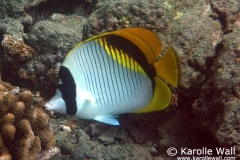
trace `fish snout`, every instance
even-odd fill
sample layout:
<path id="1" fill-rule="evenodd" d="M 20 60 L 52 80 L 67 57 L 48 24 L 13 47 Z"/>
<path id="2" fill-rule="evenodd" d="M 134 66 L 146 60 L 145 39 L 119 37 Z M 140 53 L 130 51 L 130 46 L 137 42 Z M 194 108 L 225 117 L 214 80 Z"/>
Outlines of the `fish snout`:
<path id="1" fill-rule="evenodd" d="M 49 102 L 47 102 L 44 106 L 46 110 L 49 110 L 47 111 L 52 110 L 53 105 Z"/>

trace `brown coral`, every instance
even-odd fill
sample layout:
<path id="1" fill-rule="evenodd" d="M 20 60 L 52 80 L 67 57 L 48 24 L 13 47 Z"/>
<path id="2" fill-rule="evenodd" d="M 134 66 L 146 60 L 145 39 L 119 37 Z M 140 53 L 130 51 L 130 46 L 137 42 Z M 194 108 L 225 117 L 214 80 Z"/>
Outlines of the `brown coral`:
<path id="1" fill-rule="evenodd" d="M 3 141 L 2 136 L 0 136 L 0 159 L 6 155 L 10 154 L 9 153 L 9 152 L 8 148 L 6 148 Z"/>
<path id="2" fill-rule="evenodd" d="M 35 158 L 33 157 L 38 154 L 41 150 L 41 141 L 39 137 L 37 135 L 36 137 L 35 135 L 34 140 L 31 147 L 29 151 L 29 157 Z"/>
<path id="3" fill-rule="evenodd" d="M 14 95 L 10 92 L 5 92 L 1 95 L 3 95 L 3 100 L 1 97 L 0 99 L 2 99 L 2 102 L 1 111 L 0 115 L 4 115 L 9 112 L 9 111 L 11 107 L 15 102 L 15 100 L 16 100 Z"/>
<path id="4" fill-rule="evenodd" d="M 13 114 L 9 113 L 7 114 L 4 116 L 3 115 L 2 122 L 4 124 L 13 124 L 15 120 L 15 118 Z"/>
<path id="5" fill-rule="evenodd" d="M 4 46 L 5 52 L 6 52 L 8 57 L 7 58 L 11 60 L 13 59 L 17 60 L 21 62 L 23 62 L 27 61 L 33 57 L 34 57 L 35 53 L 34 49 L 29 46 L 25 44 L 23 40 L 18 40 L 14 39 L 11 35 L 6 35 L 5 33 L 2 43 L 3 48 Z"/>
<path id="6" fill-rule="evenodd" d="M 26 106 L 26 108 L 30 108 L 34 101 L 34 98 L 31 91 L 27 90 L 26 90 L 21 93 L 20 94 L 20 100 L 24 102 Z"/>
<path id="7" fill-rule="evenodd" d="M 42 143 L 43 141 L 42 146 L 43 148 L 48 147 L 56 146 L 55 145 L 55 139 L 53 139 L 53 132 L 51 130 L 45 129 L 43 131 L 42 129 L 39 133 L 39 136 L 41 140 Z"/>
<path id="8" fill-rule="evenodd" d="M 29 151 L 34 141 L 34 134 L 32 130 L 31 125 L 29 121 L 25 119 L 24 119 L 20 121 L 16 124 L 17 133 L 16 131 L 16 136 L 17 140 L 15 142 L 15 147 L 13 151 L 13 152 L 17 154 L 14 154 L 12 155 L 14 159 L 23 159 L 27 157 L 29 157 Z"/>
<path id="9" fill-rule="evenodd" d="M 12 112 L 15 116 L 16 121 L 20 121 L 18 120 L 22 119 L 22 117 L 24 114 L 25 105 L 22 101 L 18 101 L 17 104 L 16 102 L 13 108 Z"/>
<path id="10" fill-rule="evenodd" d="M 2 84 L 0 84 L 0 93 L 2 91 L 3 92 L 7 90 L 6 87 Z"/>
<path id="11" fill-rule="evenodd" d="M 48 115 L 44 110 L 42 101 L 37 100 L 35 100 L 33 95 L 31 91 L 27 90 L 21 90 L 17 89 L 9 84 L 0 81 L 0 159 L 16 159 L 20 160 L 25 159 L 34 160 L 40 153 L 40 151 L 45 151 L 55 146 L 55 139 L 52 131 L 49 127 L 49 121 L 50 117 Z"/>
<path id="12" fill-rule="evenodd" d="M 0 105 L 1 109 L 3 106 L 4 98 L 2 94 L 0 94 Z M 0 115 L 1 115 L 1 114 L 0 113 Z"/>
<path id="13" fill-rule="evenodd" d="M 16 124 L 17 130 L 17 136 L 21 138 L 29 139 L 33 139 L 34 133 L 32 131 L 31 125 L 29 121 L 26 119 L 24 119 L 20 121 Z"/>
<path id="14" fill-rule="evenodd" d="M 2 136 L 5 143 L 6 144 L 12 143 L 11 142 L 14 138 L 14 137 L 16 130 L 15 126 L 11 124 L 5 124 L 2 128 Z"/>
<path id="15" fill-rule="evenodd" d="M 44 112 L 42 108 L 37 108 L 33 109 L 33 110 L 31 115 L 33 116 L 29 119 L 31 119 L 31 122 L 35 122 L 36 125 L 33 125 L 37 128 L 35 129 L 43 129 L 47 127 L 49 122 L 50 117 L 49 116 L 49 115 Z"/>
<path id="16" fill-rule="evenodd" d="M 1 160 L 12 160 L 12 158 L 10 154 L 6 154 L 2 156 L 1 155 Z"/>

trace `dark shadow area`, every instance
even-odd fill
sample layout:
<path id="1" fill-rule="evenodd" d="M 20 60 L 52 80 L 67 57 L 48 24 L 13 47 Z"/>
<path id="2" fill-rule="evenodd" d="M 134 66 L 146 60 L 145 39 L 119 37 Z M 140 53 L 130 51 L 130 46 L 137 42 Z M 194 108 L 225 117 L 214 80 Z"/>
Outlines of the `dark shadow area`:
<path id="1" fill-rule="evenodd" d="M 56 0 L 47 0 L 47 1 L 39 3 L 38 5 L 33 5 L 25 7 L 25 10 L 28 15 L 30 15 L 33 21 L 31 22 L 25 21 L 21 23 L 24 25 L 24 32 L 26 33 L 30 32 L 31 29 L 34 24 L 39 21 L 49 19 L 52 15 L 54 13 L 68 14 L 71 13 L 75 12 L 75 11 L 78 7 L 82 7 L 84 11 L 84 16 L 86 16 L 91 13 L 96 2 L 90 2 L 83 0 L 60 0 L 62 1 Z"/>

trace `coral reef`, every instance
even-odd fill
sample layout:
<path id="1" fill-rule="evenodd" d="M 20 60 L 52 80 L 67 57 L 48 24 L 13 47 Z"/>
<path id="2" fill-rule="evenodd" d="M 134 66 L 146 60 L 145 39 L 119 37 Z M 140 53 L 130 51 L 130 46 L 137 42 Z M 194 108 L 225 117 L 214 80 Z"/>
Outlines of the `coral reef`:
<path id="1" fill-rule="evenodd" d="M 240 96 L 239 73 L 240 55 L 239 38 L 240 23 L 239 2 L 235 0 L 154 0 L 144 0 L 140 1 L 130 0 L 92 0 L 74 1 L 62 0 L 61 2 L 53 0 L 37 0 L 29 1 L 25 0 L 19 1 L 14 0 L 10 1 L 0 1 L 0 41 L 4 41 L 0 47 L 0 64 L 3 71 L 1 76 L 3 80 L 21 88 L 27 86 L 32 92 L 41 91 L 41 96 L 49 98 L 53 95 L 58 81 L 57 70 L 57 64 L 61 63 L 68 51 L 76 44 L 90 37 L 107 31 L 130 27 L 142 27 L 154 31 L 162 40 L 164 49 L 173 42 L 180 56 L 182 65 L 182 82 L 178 90 L 172 90 L 177 97 L 172 106 L 161 112 L 142 115 L 119 115 L 121 126 L 117 127 L 103 125 L 92 121 L 78 120 L 77 126 L 65 123 L 69 126 L 63 126 L 66 117 L 60 116 L 51 117 L 51 125 L 54 129 L 54 135 L 57 140 L 56 145 L 61 148 L 61 152 L 56 159 L 127 159 L 164 159 L 173 158 L 166 155 L 166 151 L 170 146 L 178 148 L 183 146 L 195 148 L 207 147 L 211 148 L 222 147 L 236 147 L 236 154 L 240 154 L 239 119 L 239 103 Z M 28 101 L 20 100 L 29 94 L 29 90 L 22 95 L 23 91 L 6 83 L 1 83 L 0 88 L 1 123 L 7 124 L 1 127 L 0 146 L 0 152 L 5 153 L 1 158 L 11 158 L 11 153 L 5 141 L 14 141 L 15 135 L 19 133 L 18 126 L 30 124 L 26 120 L 30 122 L 34 137 L 29 130 L 21 130 L 31 137 L 29 141 L 34 148 L 27 151 L 31 155 L 39 151 L 38 144 L 40 139 L 42 149 L 53 142 L 46 140 L 44 125 L 48 127 L 48 121 L 33 125 L 30 119 L 34 122 L 41 121 L 41 117 L 35 117 L 42 114 L 41 103 L 29 100 L 36 109 L 28 108 Z M 50 150 L 41 152 L 35 159 L 48 159 L 58 151 L 58 147 Z M 25 137 L 19 137 L 19 141 L 27 143 Z M 30 116 L 25 116 L 25 110 L 29 110 Z M 19 151 L 24 152 L 23 148 L 18 145 Z M 21 46 L 19 50 L 12 46 Z"/>
<path id="2" fill-rule="evenodd" d="M 2 42 L 1 43 L 5 50 L 6 54 L 6 60 L 7 58 L 10 62 L 13 61 L 14 65 L 18 65 L 20 63 L 24 63 L 34 57 L 36 53 L 35 53 L 34 49 L 24 43 L 23 40 L 15 40 L 11 35 L 7 35 L 5 34 Z M 14 62 L 13 59 L 15 60 Z"/>
<path id="3" fill-rule="evenodd" d="M 9 84 L 10 83 L 1 82 L 0 80 L 0 129 L 0 159 L 14 159 L 18 160 L 29 159 L 34 159 L 39 155 L 41 150 L 44 151 L 54 148 L 55 144 L 55 139 L 52 131 L 49 126 L 49 118 L 48 114 L 44 111 L 42 107 L 44 102 L 39 100 L 33 95 L 31 91 L 27 90 L 20 89 Z"/>
<path id="4" fill-rule="evenodd" d="M 11 73 L 5 72 L 2 73 L 7 75 L 11 74 L 24 80 L 27 80 L 27 85 L 32 88 L 45 91 L 47 90 L 51 90 L 51 86 L 56 86 L 57 82 L 57 76 L 58 76 L 57 72 L 55 72 L 56 67 L 54 65 L 48 70 L 44 64 L 41 64 L 38 57 L 34 57 L 36 56 L 36 51 L 31 47 L 25 44 L 26 43 L 22 40 L 13 38 L 13 36 L 5 34 L 1 43 L 3 47 L 5 60 L 7 60 L 10 64 L 9 68 L 10 72 Z M 46 85 L 45 81 L 42 80 L 44 79 L 48 79 L 53 85 Z M 48 74 L 44 74 L 45 78 L 43 76 L 44 71 Z"/>

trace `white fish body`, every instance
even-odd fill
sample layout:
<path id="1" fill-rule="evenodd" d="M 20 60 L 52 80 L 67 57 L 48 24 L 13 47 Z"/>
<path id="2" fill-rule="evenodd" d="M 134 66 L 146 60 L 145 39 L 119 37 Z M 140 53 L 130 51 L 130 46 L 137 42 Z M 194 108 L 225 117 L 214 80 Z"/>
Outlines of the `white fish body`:
<path id="1" fill-rule="evenodd" d="M 115 44 L 121 41 L 125 43 L 125 38 L 114 35 L 106 35 L 90 39 L 83 43 L 81 43 L 68 53 L 60 69 L 60 75 L 59 86 L 55 95 L 45 106 L 48 110 L 52 110 L 64 114 L 70 114 L 77 118 L 86 119 L 92 119 L 112 125 L 119 125 L 118 121 L 115 117 L 120 114 L 127 113 L 132 113 L 143 110 L 143 112 L 149 112 L 144 110 L 153 100 L 154 95 L 156 91 L 154 87 L 159 86 L 155 84 L 154 77 L 157 72 L 149 73 L 145 71 L 155 70 L 153 66 L 148 64 L 148 59 L 144 57 L 141 50 L 133 44 L 128 42 L 125 44 Z M 159 78 L 161 89 L 168 95 L 163 98 L 167 100 L 162 109 L 168 105 L 171 99 L 170 90 Z M 130 53 L 128 52 L 135 52 L 140 56 L 135 56 L 134 53 Z M 160 109 L 151 109 L 151 111 L 158 110 Z M 130 49 L 134 47 L 133 51 Z"/>

